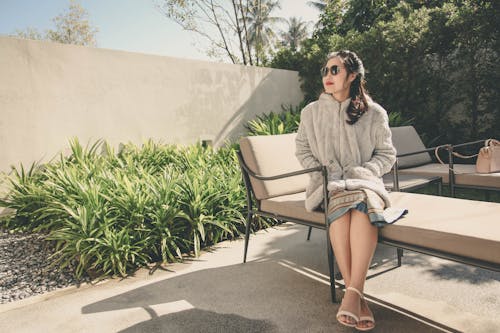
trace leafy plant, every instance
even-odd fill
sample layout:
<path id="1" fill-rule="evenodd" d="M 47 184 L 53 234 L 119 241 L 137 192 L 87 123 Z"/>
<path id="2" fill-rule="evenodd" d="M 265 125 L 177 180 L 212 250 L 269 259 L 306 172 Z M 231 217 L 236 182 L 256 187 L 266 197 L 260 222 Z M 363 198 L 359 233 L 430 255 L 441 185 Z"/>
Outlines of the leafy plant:
<path id="1" fill-rule="evenodd" d="M 281 106 L 283 112 L 279 113 L 271 112 L 268 114 L 257 116 L 257 118 L 248 122 L 246 126 L 249 135 L 271 135 L 292 133 L 297 131 L 300 121 L 300 112 L 305 105 L 303 101 L 302 103 L 295 107 L 291 106 Z"/>
<path id="2" fill-rule="evenodd" d="M 288 48 L 278 50 L 270 63 L 270 67 L 300 71 L 301 87 L 307 101 L 316 100 L 322 89 L 322 84 L 319 69 L 330 52 L 346 49 L 356 52 L 363 61 L 366 72 L 367 87 L 373 97 L 389 111 L 399 112 L 418 129 L 420 134 L 426 134 L 430 142 L 437 138 L 436 144 L 457 143 L 498 136 L 500 125 L 500 95 L 497 88 L 498 66 L 498 51 L 499 19 L 497 2 L 490 0 L 481 1 L 465 0 L 460 1 L 447 0 L 443 1 L 329 1 L 320 15 L 320 19 L 311 37 L 303 42 L 299 51 L 294 52 Z"/>
<path id="3" fill-rule="evenodd" d="M 175 191 L 179 175 L 171 167 L 167 167 L 160 177 L 150 177 L 147 183 L 147 190 L 150 194 L 151 201 L 146 213 L 146 220 L 143 227 L 142 233 L 148 243 L 148 247 L 151 249 L 152 261 L 170 262 L 178 260 L 182 260 L 182 249 L 187 250 L 189 242 L 182 236 L 186 234 L 185 227 L 176 221 L 181 215 L 181 210 L 177 204 L 177 194 Z"/>
<path id="4" fill-rule="evenodd" d="M 389 112 L 388 116 L 389 120 L 389 124 L 391 127 L 408 126 L 413 125 L 413 123 L 415 119 L 413 118 L 409 119 L 405 119 L 400 112 L 392 111 L 394 112 Z"/>
<path id="5" fill-rule="evenodd" d="M 244 228 L 243 212 L 245 207 L 245 198 L 235 150 L 230 147 L 217 150 L 199 144 L 186 147 L 159 144 L 149 140 L 139 148 L 130 143 L 122 146 L 118 154 L 105 142 L 99 141 L 85 148 L 75 139 L 70 142 L 71 154 L 44 165 L 33 165 L 27 170 L 22 166 L 8 177 L 9 191 L 0 202 L 0 206 L 12 208 L 14 213 L 0 222 L 5 227 L 16 230 L 46 231 L 48 240 L 56 242 L 56 251 L 52 257 L 54 264 L 73 267 L 78 278 L 85 274 L 92 277 L 107 276 L 125 276 L 136 269 L 151 262 L 182 260 L 183 255 L 193 252 L 198 256 L 202 247 L 237 236 Z"/>

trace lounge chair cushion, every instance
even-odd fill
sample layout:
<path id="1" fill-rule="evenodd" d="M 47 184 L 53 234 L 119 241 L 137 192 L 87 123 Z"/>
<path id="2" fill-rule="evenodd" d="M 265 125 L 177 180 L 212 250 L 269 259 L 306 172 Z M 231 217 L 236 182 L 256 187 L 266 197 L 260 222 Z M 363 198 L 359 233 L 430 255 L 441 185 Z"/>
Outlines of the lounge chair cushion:
<path id="1" fill-rule="evenodd" d="M 400 127 L 391 127 L 392 137 L 393 143 L 398 155 L 408 153 L 420 151 L 426 149 L 418 134 L 413 126 L 404 126 Z M 404 157 L 398 158 L 398 167 L 401 169 L 417 166 L 433 162 L 429 154 L 425 152 L 423 153 Z"/>
<path id="2" fill-rule="evenodd" d="M 438 163 L 431 163 L 425 165 L 399 170 L 399 175 L 408 175 L 429 177 L 432 176 L 440 176 L 445 184 L 449 183 L 449 169 L 447 164 L 445 165 Z M 467 165 L 461 164 L 459 165 L 455 165 L 454 168 L 456 174 L 461 173 L 469 173 L 474 172 L 474 165 Z"/>
<path id="3" fill-rule="evenodd" d="M 289 134 L 268 136 L 256 136 L 244 137 L 240 139 L 240 149 L 244 160 L 248 167 L 255 173 L 262 176 L 272 176 L 302 170 L 304 170 L 295 156 L 295 141 L 296 133 Z M 305 174 L 278 180 L 262 181 L 250 176 L 250 180 L 256 197 L 259 200 L 283 195 L 296 193 L 304 191 L 309 181 L 309 175 Z"/>
<path id="4" fill-rule="evenodd" d="M 476 201 L 411 193 L 393 192 L 389 194 L 394 207 L 407 208 L 409 213 L 395 223 L 379 229 L 379 235 L 383 239 L 401 242 L 471 258 L 500 264 L 500 224 L 498 220 L 500 213 L 500 204 L 496 203 Z M 261 211 L 311 222 L 324 226 L 324 214 L 320 211 L 309 213 L 304 209 L 305 192 L 261 200 Z"/>
<path id="5" fill-rule="evenodd" d="M 496 172 L 498 173 L 482 174 L 477 173 L 471 174 L 455 174 L 455 185 L 465 185 L 474 187 L 478 187 L 482 186 L 484 187 L 500 189 L 500 172 Z"/>
<path id="6" fill-rule="evenodd" d="M 385 239 L 398 241 L 427 248 L 494 263 L 500 264 L 500 225 L 499 221 L 500 203 L 484 202 L 411 193 L 394 192 L 390 194 L 393 206 L 408 208 L 409 212 L 405 217 L 394 224 L 386 226 L 380 230 L 379 235 Z"/>
<path id="7" fill-rule="evenodd" d="M 500 173 L 480 174 L 475 172 L 475 165 L 461 164 L 454 164 L 453 168 L 455 173 L 455 184 L 476 187 L 500 188 Z M 402 170 L 399 170 L 400 175 L 408 175 L 429 177 L 430 176 L 438 176 L 442 177 L 444 183 L 449 183 L 449 172 L 448 165 L 444 165 L 436 163 L 429 164 Z"/>
<path id="8" fill-rule="evenodd" d="M 261 201 L 261 210 L 270 213 L 302 220 L 319 224 L 325 226 L 325 220 L 324 213 L 321 211 L 308 212 L 305 208 L 305 200 L 306 196 L 304 192 L 271 198 Z"/>
<path id="9" fill-rule="evenodd" d="M 409 188 L 413 188 L 426 185 L 435 180 L 435 176 L 406 175 L 400 174 L 398 175 L 399 187 L 401 191 Z M 394 187 L 393 182 L 393 177 L 392 173 L 385 174 L 383 177 L 384 186 L 389 190 L 393 190 Z"/>

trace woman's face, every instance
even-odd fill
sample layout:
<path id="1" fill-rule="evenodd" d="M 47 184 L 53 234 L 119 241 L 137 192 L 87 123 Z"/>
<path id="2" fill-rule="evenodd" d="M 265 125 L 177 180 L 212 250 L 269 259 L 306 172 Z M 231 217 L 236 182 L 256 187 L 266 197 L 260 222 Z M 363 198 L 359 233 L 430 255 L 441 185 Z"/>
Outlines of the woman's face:
<path id="1" fill-rule="evenodd" d="M 349 74 L 338 56 L 333 58 L 329 59 L 326 65 L 327 70 L 326 74 L 322 80 L 325 93 L 332 94 L 337 100 L 341 100 L 339 98 L 347 99 L 349 95 L 349 89 L 352 81 L 355 79 L 356 75 L 352 73 L 348 75 Z"/>

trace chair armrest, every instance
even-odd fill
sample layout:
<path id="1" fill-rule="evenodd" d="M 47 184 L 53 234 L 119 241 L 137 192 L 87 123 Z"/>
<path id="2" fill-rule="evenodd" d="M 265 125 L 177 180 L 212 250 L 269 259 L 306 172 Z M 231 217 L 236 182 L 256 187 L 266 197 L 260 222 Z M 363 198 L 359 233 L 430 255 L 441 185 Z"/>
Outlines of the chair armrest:
<path id="1" fill-rule="evenodd" d="M 253 177 L 260 180 L 274 180 L 281 179 L 285 178 L 313 172 L 317 171 L 321 171 L 323 170 L 323 166 L 295 171 L 293 172 L 271 176 L 265 176 L 259 175 L 250 170 L 246 164 L 242 164 L 243 167 L 248 174 Z"/>
<path id="2" fill-rule="evenodd" d="M 397 158 L 402 157 L 404 157 L 419 154 L 427 152 L 431 152 L 435 151 L 436 148 L 446 147 L 447 146 L 452 146 L 450 145 L 440 145 L 442 146 L 430 147 L 432 148 L 427 148 L 423 150 L 412 152 L 401 154 L 397 154 L 396 156 Z"/>
<path id="3" fill-rule="evenodd" d="M 241 152 L 238 152 L 238 158 L 241 166 L 248 174 L 249 175 L 257 179 L 262 180 L 274 180 L 286 178 L 303 174 L 305 174 L 317 171 L 326 171 L 326 168 L 323 166 L 319 166 L 314 168 L 310 168 L 296 171 L 288 173 L 275 175 L 271 176 L 266 176 L 260 175 L 252 171 L 246 164 L 242 157 Z"/>
<path id="4" fill-rule="evenodd" d="M 456 148 L 459 148 L 478 144 L 479 143 L 485 143 L 487 139 L 483 140 L 479 140 L 467 142 L 455 145 L 450 145 L 449 154 L 449 162 L 450 176 L 455 174 L 455 172 L 453 168 L 454 160 L 454 156 L 456 156 L 462 158 L 466 158 L 466 159 L 475 157 L 478 154 L 468 156 L 462 155 L 455 151 Z"/>
<path id="5" fill-rule="evenodd" d="M 455 145 L 451 145 L 451 146 L 453 149 L 463 147 L 480 143 L 484 143 L 487 139 L 483 139 L 485 140 L 479 140 L 463 143 Z"/>

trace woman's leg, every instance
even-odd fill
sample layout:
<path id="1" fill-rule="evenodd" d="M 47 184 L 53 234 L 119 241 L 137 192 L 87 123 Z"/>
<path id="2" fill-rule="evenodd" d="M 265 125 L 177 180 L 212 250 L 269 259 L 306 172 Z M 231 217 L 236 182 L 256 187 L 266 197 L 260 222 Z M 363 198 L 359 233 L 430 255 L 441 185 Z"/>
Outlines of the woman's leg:
<path id="1" fill-rule="evenodd" d="M 350 285 L 363 293 L 363 290 L 369 266 L 371 262 L 377 243 L 378 231 L 377 227 L 372 225 L 369 220 L 368 215 L 356 210 L 351 210 L 350 236 L 351 258 Z"/>
<path id="2" fill-rule="evenodd" d="M 329 230 L 330 239 L 338 266 L 342 274 L 346 286 L 350 286 L 351 274 L 351 248 L 350 241 L 351 219 L 351 212 L 349 211 L 331 224 Z M 339 311 L 342 310 L 350 312 L 357 316 L 359 315 L 360 307 L 359 298 L 355 298 L 349 297 L 352 292 L 346 292 L 342 301 Z M 355 325 L 356 321 L 352 316 L 344 315 L 340 315 L 338 319 L 347 324 Z"/>
<path id="3" fill-rule="evenodd" d="M 334 253 L 340 270 L 343 276 L 346 287 L 353 287 L 363 292 L 364 285 L 368 269 L 374 253 L 377 243 L 378 229 L 369 222 L 368 215 L 353 209 L 332 223 L 329 230 L 331 242 L 334 249 Z M 366 302 L 360 302 L 359 296 L 353 292 L 346 292 L 343 299 L 341 308 L 358 313 L 360 311 L 362 316 L 372 316 L 371 312 L 368 308 Z M 341 320 L 348 323 L 353 323 L 353 318 L 349 316 L 341 316 Z M 369 327 L 374 325 L 369 323 L 361 323 L 361 327 Z"/>
<path id="4" fill-rule="evenodd" d="M 333 222 L 331 224 L 329 230 L 330 240 L 333 248 L 336 261 L 339 268 L 342 274 L 343 279 L 346 286 L 349 286 L 351 274 L 351 254 L 350 239 L 351 217 L 351 212 L 349 211 Z"/>
<path id="5" fill-rule="evenodd" d="M 372 260 L 377 244 L 378 228 L 371 224 L 367 215 L 356 210 L 352 210 L 351 217 L 350 241 L 351 251 L 351 282 L 350 286 L 355 288 L 363 293 L 364 286 L 369 266 Z M 366 316 L 371 317 L 373 316 L 365 300 L 362 300 L 360 304 L 360 316 Z M 369 328 L 375 325 L 374 323 L 369 321 L 360 321 L 357 326 L 364 328 Z"/>

